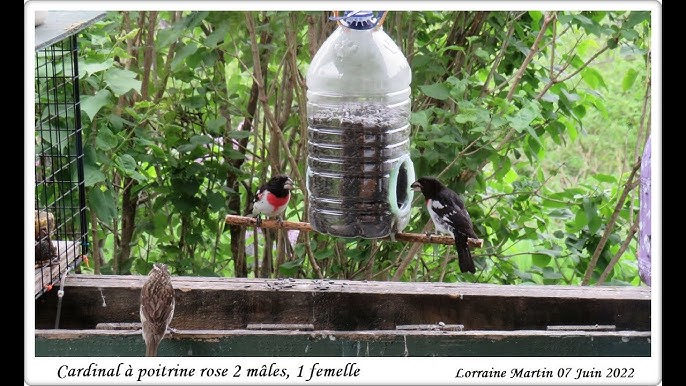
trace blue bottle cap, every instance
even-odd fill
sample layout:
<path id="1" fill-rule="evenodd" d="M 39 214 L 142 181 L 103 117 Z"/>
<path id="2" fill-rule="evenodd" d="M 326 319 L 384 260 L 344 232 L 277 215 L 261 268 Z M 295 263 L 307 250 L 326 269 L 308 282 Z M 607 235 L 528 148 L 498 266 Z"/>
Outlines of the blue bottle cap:
<path id="1" fill-rule="evenodd" d="M 377 26 L 383 15 L 386 11 L 376 11 L 376 15 L 374 11 L 345 11 L 343 16 L 333 16 L 328 19 L 338 21 L 344 26 L 351 29 L 362 30 L 371 29 Z"/>

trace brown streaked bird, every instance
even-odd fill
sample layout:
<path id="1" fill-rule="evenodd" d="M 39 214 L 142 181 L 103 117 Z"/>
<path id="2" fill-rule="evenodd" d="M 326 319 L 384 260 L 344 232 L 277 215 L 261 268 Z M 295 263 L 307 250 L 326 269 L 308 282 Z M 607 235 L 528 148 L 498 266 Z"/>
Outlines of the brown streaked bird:
<path id="1" fill-rule="evenodd" d="M 58 256 L 58 252 L 55 246 L 50 238 L 49 232 L 47 226 L 41 226 L 37 234 L 36 242 L 35 247 L 35 263 L 42 263 L 46 261 L 55 262 Z"/>
<path id="2" fill-rule="evenodd" d="M 55 220 L 54 215 L 50 212 L 42 210 L 35 210 L 35 240 L 39 240 L 39 237 L 45 237 L 39 235 L 43 227 L 47 230 L 47 234 L 51 237 L 55 234 Z"/>
<path id="3" fill-rule="evenodd" d="M 170 274 L 165 264 L 155 262 L 147 280 L 144 284 L 141 291 L 141 297 L 140 314 L 142 325 L 142 332 L 146 345 L 146 356 L 156 356 L 159 345 L 163 339 L 173 317 L 175 306 L 175 296 Z"/>
<path id="4" fill-rule="evenodd" d="M 411 186 L 414 191 L 421 191 L 426 200 L 426 206 L 437 232 L 453 235 L 455 240 L 455 244 L 458 254 L 458 259 L 461 272 L 468 272 L 475 273 L 475 268 L 473 260 L 468 244 L 468 238 L 478 239 L 474 231 L 470 216 L 465 207 L 464 203 L 456 193 L 445 186 L 435 178 L 429 177 L 423 177 L 415 181 Z"/>

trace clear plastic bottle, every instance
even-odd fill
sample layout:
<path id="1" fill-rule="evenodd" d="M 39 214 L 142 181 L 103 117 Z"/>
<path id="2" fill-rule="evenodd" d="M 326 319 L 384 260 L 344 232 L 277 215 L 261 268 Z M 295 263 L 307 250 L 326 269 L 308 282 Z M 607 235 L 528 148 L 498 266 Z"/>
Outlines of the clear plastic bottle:
<path id="1" fill-rule="evenodd" d="M 313 229 L 319 232 L 341 237 L 382 238 L 401 231 L 408 223 L 413 192 L 410 186 L 415 178 L 414 167 L 409 155 L 410 118 L 411 108 L 410 93 L 411 69 L 403 53 L 381 27 L 380 20 L 384 14 L 367 11 L 348 11 L 339 19 L 339 26 L 323 44 L 312 60 L 307 75 L 308 154 L 307 187 L 309 195 L 309 219 Z"/>

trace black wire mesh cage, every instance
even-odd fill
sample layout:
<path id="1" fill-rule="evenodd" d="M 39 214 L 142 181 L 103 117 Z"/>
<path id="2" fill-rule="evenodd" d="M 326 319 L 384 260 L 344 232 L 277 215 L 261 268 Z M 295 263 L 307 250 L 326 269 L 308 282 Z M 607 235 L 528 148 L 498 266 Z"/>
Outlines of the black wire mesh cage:
<path id="1" fill-rule="evenodd" d="M 35 73 L 35 266 L 36 273 L 35 294 L 36 299 L 56 285 L 68 272 L 78 266 L 87 252 L 87 224 L 86 220 L 82 138 L 79 100 L 77 35 L 72 35 L 46 47 L 37 47 L 35 55 L 36 62 Z"/>

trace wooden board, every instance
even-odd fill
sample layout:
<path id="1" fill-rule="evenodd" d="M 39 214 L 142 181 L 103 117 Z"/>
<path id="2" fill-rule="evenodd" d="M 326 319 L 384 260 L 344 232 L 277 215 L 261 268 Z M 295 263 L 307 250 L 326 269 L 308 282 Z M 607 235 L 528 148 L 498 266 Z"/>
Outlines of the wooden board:
<path id="1" fill-rule="evenodd" d="M 490 356 L 494 357 L 591 356 L 650 356 L 650 332 L 619 332 L 597 331 L 590 332 L 556 331 L 394 331 L 286 331 L 237 330 L 229 331 L 213 330 L 191 331 L 181 330 L 167 336 L 160 345 L 158 356 L 282 357 L 287 356 L 314 357 L 356 357 L 449 356 L 453 357 Z M 37 330 L 36 335 L 36 356 L 52 356 L 59 357 L 76 356 L 83 357 L 144 356 L 145 346 L 140 330 Z"/>
<path id="2" fill-rule="evenodd" d="M 51 289 L 51 286 L 57 284 L 61 279 L 63 274 L 69 269 L 80 263 L 81 259 L 81 247 L 79 243 L 75 241 L 52 241 L 57 249 L 59 257 L 59 262 L 51 264 L 46 263 L 35 269 L 35 298 L 39 297 Z"/>
<path id="3" fill-rule="evenodd" d="M 245 329 L 248 324 L 312 324 L 315 330 L 357 331 L 372 330 L 395 330 L 397 325 L 443 324 L 464 326 L 465 332 L 479 330 L 546 330 L 548 326 L 587 325 L 615 325 L 617 330 L 650 331 L 650 287 L 628 287 L 514 286 L 479 284 L 378 282 L 334 280 L 209 278 L 195 277 L 173 277 L 177 302 L 172 327 L 185 330 L 224 330 Z M 94 329 L 98 323 L 126 323 L 139 322 L 140 291 L 146 276 L 99 276 L 74 274 L 67 276 L 59 327 L 70 329 Z M 53 328 L 56 315 L 57 297 L 53 290 L 36 301 L 36 329 Z"/>
<path id="4" fill-rule="evenodd" d="M 99 20 L 105 17 L 106 13 L 101 11 L 49 11 L 44 23 L 35 28 L 35 49 L 38 50 L 60 41 L 79 32 Z"/>

